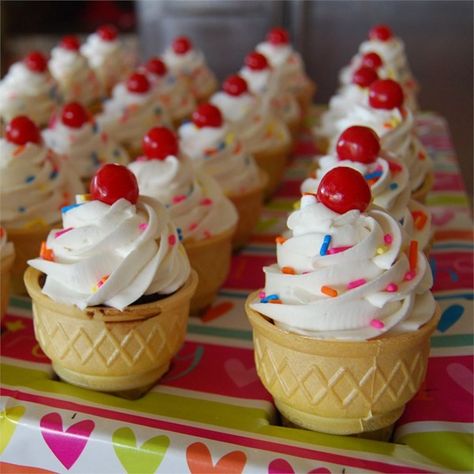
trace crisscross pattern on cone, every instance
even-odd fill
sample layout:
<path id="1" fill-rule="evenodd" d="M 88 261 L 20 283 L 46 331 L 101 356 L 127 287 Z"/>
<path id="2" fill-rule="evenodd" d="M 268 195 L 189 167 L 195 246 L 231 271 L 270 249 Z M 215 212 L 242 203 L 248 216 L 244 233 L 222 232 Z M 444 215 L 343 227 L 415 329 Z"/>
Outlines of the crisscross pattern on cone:
<path id="1" fill-rule="evenodd" d="M 347 420 L 356 432 L 364 431 L 364 427 L 370 426 L 370 430 L 380 429 L 395 421 L 401 414 L 404 406 L 416 393 L 425 377 L 430 345 L 430 338 L 439 318 L 439 312 L 425 325 L 417 331 L 385 337 L 368 341 L 354 341 L 320 340 L 287 332 L 278 328 L 266 318 L 249 307 L 249 302 L 258 299 L 256 292 L 247 299 L 246 311 L 253 328 L 255 359 L 258 375 L 284 413 L 285 406 L 290 407 L 289 412 L 283 414 L 295 423 L 295 412 L 300 417 L 306 413 L 308 418 L 306 425 L 313 429 L 343 434 L 348 434 L 342 420 Z M 320 426 L 327 424 L 327 419 L 338 420 L 339 428 L 335 427 L 335 431 Z"/>

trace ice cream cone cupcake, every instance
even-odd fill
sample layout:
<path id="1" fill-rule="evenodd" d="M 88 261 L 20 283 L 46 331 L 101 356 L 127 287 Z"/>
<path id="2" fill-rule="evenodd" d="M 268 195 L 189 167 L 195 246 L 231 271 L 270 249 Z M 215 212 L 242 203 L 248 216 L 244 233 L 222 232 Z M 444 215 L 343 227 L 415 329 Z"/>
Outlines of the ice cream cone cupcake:
<path id="1" fill-rule="evenodd" d="M 25 274 L 25 282 L 33 302 L 35 334 L 41 348 L 51 360 L 55 371 L 64 380 L 79 386 L 102 391 L 121 392 L 149 386 L 163 374 L 184 340 L 191 297 L 197 284 L 197 278 L 190 268 L 188 259 L 164 207 L 155 200 L 138 195 L 138 186 L 132 173 L 123 166 L 106 163 L 92 179 L 90 200 L 80 202 L 63 214 L 63 229 L 55 229 L 49 235 L 44 245 L 42 257 L 29 261 L 30 267 Z"/>
<path id="2" fill-rule="evenodd" d="M 51 122 L 48 128 L 42 132 L 43 137 L 47 147 L 73 167 L 87 188 L 92 177 L 101 165 L 108 162 L 113 162 L 121 164 L 127 164 L 129 160 L 127 152 L 106 133 L 100 129 L 94 117 L 90 115 L 80 103 L 72 102 L 65 105 Z"/>
<path id="3" fill-rule="evenodd" d="M 61 99 L 64 103 L 76 101 L 86 106 L 92 114 L 98 113 L 101 109 L 101 102 L 104 92 L 100 83 L 93 69 L 91 69 L 87 60 L 80 51 L 80 44 L 79 39 L 75 36 L 70 35 L 63 37 L 58 46 L 54 47 L 51 52 L 51 58 L 49 62 L 49 69 L 52 75 L 58 84 Z"/>
<path id="4" fill-rule="evenodd" d="M 15 257 L 14 245 L 10 242 L 7 242 L 7 236 L 4 228 L 0 226 L 0 320 L 5 315 L 9 300 L 10 280 L 11 271 Z"/>
<path id="5" fill-rule="evenodd" d="M 240 140 L 238 133 L 224 120 L 219 108 L 211 104 L 201 104 L 192 115 L 192 122 L 183 124 L 179 129 L 180 143 L 183 154 L 189 157 L 195 169 L 200 170 L 210 175 L 219 183 L 224 193 L 235 205 L 239 214 L 239 219 L 233 243 L 234 247 L 239 247 L 247 241 L 258 220 L 262 206 L 265 181 L 266 177 L 259 170 L 252 156 Z"/>
<path id="6" fill-rule="evenodd" d="M 218 87 L 218 83 L 214 74 L 207 65 L 202 51 L 196 49 L 190 39 L 185 36 L 176 37 L 171 46 L 164 51 L 163 58 L 167 66 L 174 75 L 186 78 L 191 88 L 191 90 L 197 102 L 202 103 L 207 102 Z"/>
<path id="7" fill-rule="evenodd" d="M 277 239 L 277 264 L 265 268 L 265 289 L 249 296 L 246 308 L 254 333 L 255 359 L 258 373 L 263 383 L 273 396 L 280 411 L 291 422 L 301 427 L 333 434 L 353 434 L 384 429 L 396 421 L 402 414 L 405 404 L 415 395 L 424 379 L 429 351 L 429 340 L 439 320 L 439 310 L 430 290 L 433 281 L 429 264 L 415 241 L 407 242 L 398 223 L 384 211 L 370 207 L 370 189 L 362 175 L 350 167 L 337 167 L 328 172 L 321 181 L 316 194 L 303 195 L 300 208 L 289 216 L 287 237 Z"/>
<path id="8" fill-rule="evenodd" d="M 94 71 L 100 83 L 105 96 L 109 96 L 114 86 L 121 81 L 131 72 L 132 66 L 131 61 L 119 37 L 117 29 L 112 25 L 102 25 L 92 34 L 88 36 L 85 43 L 81 46 L 80 51 L 88 60 L 89 64 Z"/>
<path id="9" fill-rule="evenodd" d="M 48 60 L 40 51 L 32 51 L 22 61 L 13 64 L 6 75 L 0 83 L 0 120 L 4 125 L 18 115 L 26 115 L 41 127 L 46 126 L 53 112 L 59 101 L 57 85 L 48 70 Z"/>
<path id="10" fill-rule="evenodd" d="M 127 80 L 116 85 L 114 89 L 112 98 L 104 103 L 103 113 L 97 116 L 97 121 L 100 127 L 113 139 L 125 147 L 132 160 L 141 154 L 141 146 L 142 138 L 149 129 L 155 126 L 171 126 L 169 112 L 158 96 L 154 93 L 152 85 L 145 74 L 136 72 L 129 76 Z"/>
<path id="11" fill-rule="evenodd" d="M 166 207 L 181 239 L 190 261 L 191 266 L 198 274 L 199 282 L 195 293 L 191 301 L 191 314 L 198 314 L 213 302 L 218 291 L 227 276 L 230 265 L 233 237 L 239 216 L 232 203 L 224 194 L 217 182 L 210 176 L 200 170 L 194 170 L 190 161 L 180 154 L 177 137 L 171 130 L 163 127 L 157 127 L 148 131 L 143 140 L 143 155 L 128 166 L 136 176 L 141 194 L 157 199 Z"/>
<path id="12" fill-rule="evenodd" d="M 182 76 L 178 76 L 170 72 L 165 63 L 159 58 L 155 57 L 148 60 L 140 69 L 144 71 L 152 85 L 153 89 L 160 100 L 168 110 L 174 126 L 177 127 L 185 120 L 190 118 L 193 111 L 196 107 L 196 102 L 188 81 Z"/>
<path id="13" fill-rule="evenodd" d="M 9 238 L 15 245 L 16 256 L 12 272 L 11 292 L 16 293 L 25 293 L 23 278 L 27 260 L 37 255 L 40 249 L 40 245 L 54 224 L 60 221 L 62 207 L 72 204 L 73 194 L 83 192 L 82 184 L 73 169 L 62 162 L 44 145 L 39 130 L 31 120 L 23 116 L 15 117 L 7 126 L 5 137 L 0 139 L 0 195 L 1 225 L 6 228 Z"/>
<path id="14" fill-rule="evenodd" d="M 255 96 L 249 89 L 247 81 L 241 75 L 234 75 L 227 78 L 223 85 L 222 89 L 211 98 L 211 102 L 219 108 L 229 124 L 235 132 L 245 148 L 251 153 L 260 169 L 267 175 L 267 183 L 265 187 L 265 196 L 270 197 L 280 184 L 287 162 L 291 147 L 291 136 L 287 127 L 269 108 L 265 107 L 263 98 Z"/>

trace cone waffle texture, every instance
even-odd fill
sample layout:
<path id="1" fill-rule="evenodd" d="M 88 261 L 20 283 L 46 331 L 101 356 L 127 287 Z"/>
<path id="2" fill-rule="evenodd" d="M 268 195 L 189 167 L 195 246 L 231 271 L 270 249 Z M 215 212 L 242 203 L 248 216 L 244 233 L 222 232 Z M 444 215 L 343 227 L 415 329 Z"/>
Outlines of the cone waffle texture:
<path id="1" fill-rule="evenodd" d="M 260 169 L 260 183 L 256 188 L 252 189 L 245 193 L 228 196 L 236 208 L 239 216 L 237 228 L 233 237 L 232 242 L 233 248 L 237 249 L 245 245 L 249 239 L 251 234 L 254 230 L 259 220 L 263 204 L 264 192 L 268 179 L 266 173 Z"/>
<path id="2" fill-rule="evenodd" d="M 198 314 L 213 302 L 219 289 L 224 282 L 230 269 L 230 265 L 232 249 L 232 240 L 236 227 L 234 226 L 226 231 L 206 239 L 198 241 L 185 241 L 184 246 L 190 262 L 191 266 L 197 273 L 199 280 L 196 291 L 191 300 L 191 314 Z"/>
<path id="3" fill-rule="evenodd" d="M 255 361 L 259 377 L 274 398 L 276 404 L 282 414 L 294 424 L 308 429 L 335 434 L 352 434 L 382 429 L 394 423 L 402 414 L 405 404 L 415 395 L 424 379 L 430 347 L 430 337 L 439 319 L 439 307 L 430 321 L 417 331 L 395 335 L 390 335 L 367 341 L 345 341 L 316 339 L 281 330 L 265 317 L 251 309 L 249 304 L 257 299 L 257 292 L 247 298 L 246 311 L 253 329 Z"/>
<path id="4" fill-rule="evenodd" d="M 75 306 L 58 303 L 42 293 L 40 282 L 41 273 L 29 267 L 25 274 L 25 283 L 33 303 L 34 326 L 36 338 L 41 348 L 52 361 L 54 369 L 60 377 L 73 384 L 102 391 L 121 391 L 145 386 L 155 381 L 168 369 L 171 358 L 177 353 L 183 342 L 186 331 L 189 311 L 189 302 L 197 284 L 197 276 L 193 271 L 184 286 L 173 294 L 151 303 L 127 306 L 123 311 L 104 306 L 88 307 L 83 311 Z"/>
<path id="5" fill-rule="evenodd" d="M 8 304 L 9 299 L 10 281 L 10 275 L 12 267 L 14 263 L 15 258 L 15 254 L 13 253 L 0 259 L 0 265 L 0 319 L 5 315 Z"/>
<path id="6" fill-rule="evenodd" d="M 434 181 L 434 174 L 431 170 L 426 176 L 424 181 L 422 185 L 418 189 L 412 193 L 412 198 L 421 203 L 425 205 L 427 196 L 433 187 Z"/>
<path id="7" fill-rule="evenodd" d="M 16 255 L 12 270 L 10 291 L 14 294 L 19 294 L 26 295 L 27 293 L 23 278 L 24 273 L 28 266 L 27 261 L 38 257 L 40 252 L 41 242 L 46 240 L 49 233 L 54 226 L 41 225 L 35 227 L 18 229 L 14 228 L 7 228 L 7 232 L 9 240 L 14 243 Z"/>

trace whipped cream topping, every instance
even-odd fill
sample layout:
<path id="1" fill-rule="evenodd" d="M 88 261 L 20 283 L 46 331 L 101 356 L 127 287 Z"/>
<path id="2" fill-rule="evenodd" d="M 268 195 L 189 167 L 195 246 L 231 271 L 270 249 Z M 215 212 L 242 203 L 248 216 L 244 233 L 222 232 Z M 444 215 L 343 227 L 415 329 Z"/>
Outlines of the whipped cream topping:
<path id="1" fill-rule="evenodd" d="M 318 338 L 331 339 L 366 340 L 385 334 L 414 331 L 429 320 L 434 313 L 435 302 L 429 290 L 432 284 L 432 275 L 426 259 L 411 242 L 407 247 L 401 228 L 395 220 L 384 211 L 372 209 L 365 213 L 353 210 L 341 215 L 330 210 L 312 196 L 303 196 L 300 209 L 288 217 L 289 238 L 282 243 L 277 244 L 277 264 L 265 268 L 265 288 L 259 299 L 251 304 L 253 309 L 273 319 L 276 324 L 286 330 Z"/>
<path id="2" fill-rule="evenodd" d="M 208 127 L 198 128 L 192 121 L 182 125 L 179 129 L 180 145 L 184 155 L 191 159 L 195 169 L 202 170 L 214 178 L 220 185 L 226 195 L 234 195 L 254 189 L 260 186 L 261 182 L 258 168 L 253 157 L 242 144 L 234 131 L 226 124 L 216 128 Z"/>
<path id="3" fill-rule="evenodd" d="M 121 164 L 128 164 L 128 153 L 117 143 L 109 137 L 107 133 L 101 131 L 96 122 L 89 122 L 84 124 L 79 128 L 74 128 L 66 125 L 58 118 L 50 127 L 42 132 L 42 135 L 48 148 L 52 149 L 56 154 L 67 160 L 81 178 L 86 179 L 91 177 L 103 163 L 109 162 L 113 162 Z"/>
<path id="4" fill-rule="evenodd" d="M 8 228 L 23 228 L 32 226 L 53 224 L 60 221 L 60 209 L 72 202 L 74 194 L 83 192 L 83 188 L 78 176 L 71 167 L 63 164 L 45 146 L 31 143 L 21 146 L 13 144 L 2 138 L 0 142 L 0 212 L 2 224 Z"/>
<path id="5" fill-rule="evenodd" d="M 141 142 L 143 137 L 148 130 L 154 126 L 170 126 L 170 118 L 168 112 L 162 103 L 154 94 L 153 89 L 145 93 L 138 93 L 130 92 L 127 88 L 124 82 L 117 84 L 114 88 L 112 98 L 104 102 L 103 107 L 103 113 L 97 116 L 97 121 L 101 129 L 110 134 L 111 137 L 126 147 L 135 151 L 141 149 Z"/>
<path id="6" fill-rule="evenodd" d="M 86 58 L 79 51 L 73 51 L 57 46 L 51 50 L 51 58 L 49 62 L 49 68 L 52 75 L 58 83 L 63 102 L 78 101 L 85 105 L 90 105 L 99 100 L 103 93 L 101 85 L 95 73 L 90 67 Z"/>
<path id="7" fill-rule="evenodd" d="M 197 240 L 202 240 L 221 233 L 236 225 L 238 218 L 237 212 L 229 199 L 225 197 L 219 185 L 212 177 L 201 171 L 193 171 L 191 163 L 186 159 L 169 156 L 164 160 L 136 160 L 127 167 L 137 176 L 140 192 L 144 195 L 149 196 L 158 200 L 168 209 L 172 220 L 183 236 L 184 241 Z"/>
<path id="8" fill-rule="evenodd" d="M 302 183 L 301 188 L 302 193 L 316 193 L 321 180 L 326 173 L 332 169 L 339 166 L 350 167 L 359 171 L 366 179 L 370 187 L 374 204 L 387 212 L 397 220 L 410 238 L 419 241 L 419 249 L 425 249 L 431 239 L 431 216 L 429 210 L 425 207 L 416 203 L 410 199 L 411 195 L 410 179 L 407 167 L 389 154 L 383 153 L 372 163 L 368 164 L 346 160 L 341 160 L 333 154 L 323 156 L 318 159 L 318 168 L 315 173 L 315 177 L 308 178 Z"/>
<path id="9" fill-rule="evenodd" d="M 48 71 L 42 72 L 36 72 L 32 71 L 22 62 L 17 62 L 11 66 L 7 74 L 0 83 L 0 117 L 7 122 L 19 115 L 26 115 L 37 124 L 42 125 L 47 124 L 49 119 L 59 100 L 58 96 L 57 85 Z"/>
<path id="10" fill-rule="evenodd" d="M 14 248 L 13 243 L 8 241 L 7 237 L 7 233 L 5 228 L 0 226 L 0 258 L 5 258 L 13 254 L 14 252 Z"/>
<path id="11" fill-rule="evenodd" d="M 87 37 L 86 41 L 81 47 L 80 51 L 88 60 L 90 65 L 96 73 L 98 78 L 102 85 L 104 91 L 110 90 L 121 80 L 127 75 L 130 70 L 130 65 L 122 43 L 117 37 L 115 40 L 103 40 L 98 33 L 93 33 Z"/>
<path id="12" fill-rule="evenodd" d="M 57 302 L 77 306 L 82 310 L 88 306 L 107 305 L 121 310 L 145 295 L 158 293 L 168 295 L 179 289 L 187 279 L 190 273 L 189 261 L 166 211 L 158 201 L 141 196 L 135 206 L 123 198 L 110 205 L 97 201 L 88 201 L 63 212 L 63 229 L 51 230 L 46 242 L 49 259 L 39 258 L 28 261 L 31 266 L 46 274 L 46 279 L 42 292 Z"/>

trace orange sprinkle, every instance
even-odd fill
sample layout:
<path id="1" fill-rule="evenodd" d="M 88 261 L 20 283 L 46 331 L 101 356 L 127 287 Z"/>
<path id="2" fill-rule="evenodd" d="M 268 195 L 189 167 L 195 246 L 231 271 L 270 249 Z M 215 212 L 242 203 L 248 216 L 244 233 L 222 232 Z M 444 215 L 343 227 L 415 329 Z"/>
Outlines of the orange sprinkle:
<path id="1" fill-rule="evenodd" d="M 1 226 L 0 228 L 0 238 L 3 237 L 5 231 L 4 230 Z"/>
<path id="2" fill-rule="evenodd" d="M 54 261 L 54 253 L 52 249 L 47 248 L 46 243 L 44 240 L 41 244 L 40 253 L 40 257 L 44 259 L 44 260 L 53 261 Z"/>
<path id="3" fill-rule="evenodd" d="M 307 192 L 303 192 L 302 195 L 305 196 L 309 195 L 314 196 L 316 196 L 316 193 Z"/>
<path id="4" fill-rule="evenodd" d="M 321 288 L 321 292 L 326 295 L 331 297 L 335 297 L 339 295 L 338 294 L 337 290 L 327 286 L 322 286 Z"/>
<path id="5" fill-rule="evenodd" d="M 418 157 L 420 160 L 424 160 L 426 159 L 426 155 L 422 152 L 420 152 L 422 151 L 418 152 Z"/>
<path id="6" fill-rule="evenodd" d="M 281 236 L 277 236 L 275 239 L 276 243 L 281 244 L 283 244 L 287 239 L 285 237 Z"/>
<path id="7" fill-rule="evenodd" d="M 409 259 L 410 271 L 415 271 L 417 266 L 418 248 L 418 241 L 414 240 L 413 239 L 410 243 L 409 248 Z"/>
<path id="8" fill-rule="evenodd" d="M 20 154 L 25 149 L 25 145 L 21 145 L 16 148 L 15 149 L 13 152 L 13 156 L 16 156 Z"/>
<path id="9" fill-rule="evenodd" d="M 415 227 L 419 230 L 423 229 L 426 223 L 428 218 L 426 214 L 420 211 L 413 211 L 412 214 L 415 223 Z"/>
<path id="10" fill-rule="evenodd" d="M 296 272 L 294 268 L 289 266 L 286 266 L 281 268 L 282 273 L 286 274 L 290 274 L 292 275 L 296 274 Z"/>
<path id="11" fill-rule="evenodd" d="M 282 301 L 279 299 L 271 299 L 273 300 L 268 300 L 268 303 L 275 304 L 282 304 Z"/>

